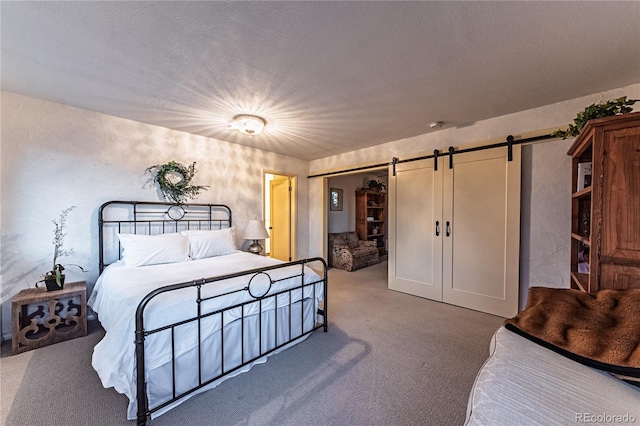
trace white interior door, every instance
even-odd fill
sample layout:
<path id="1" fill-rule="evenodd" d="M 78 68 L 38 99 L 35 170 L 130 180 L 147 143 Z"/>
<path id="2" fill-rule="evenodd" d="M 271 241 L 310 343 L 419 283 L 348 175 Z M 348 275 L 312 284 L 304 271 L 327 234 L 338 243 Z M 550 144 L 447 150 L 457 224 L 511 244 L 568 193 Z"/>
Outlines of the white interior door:
<path id="1" fill-rule="evenodd" d="M 443 302 L 505 317 L 512 317 L 518 313 L 519 266 L 520 178 L 521 160 L 519 146 L 513 146 L 513 161 L 507 161 L 507 148 L 501 148 L 454 155 L 454 169 L 444 168 L 443 216 L 445 221 L 443 245 Z"/>
<path id="2" fill-rule="evenodd" d="M 519 264 L 520 184 L 521 157 L 519 146 L 513 146 L 513 161 L 507 161 L 507 149 L 494 149 L 454 155 L 454 168 L 448 168 L 449 158 L 441 159 L 436 172 L 433 159 L 396 165 L 396 177 L 389 176 L 389 288 L 415 295 L 505 317 L 512 317 L 518 313 Z"/>
<path id="3" fill-rule="evenodd" d="M 391 289 L 439 301 L 442 299 L 442 172 L 434 173 L 434 160 L 425 160 L 396 165 L 396 177 L 389 175 L 389 198 L 388 202 L 389 216 L 388 224 L 389 248 L 388 285 Z M 440 228 L 436 231 L 436 222 Z"/>

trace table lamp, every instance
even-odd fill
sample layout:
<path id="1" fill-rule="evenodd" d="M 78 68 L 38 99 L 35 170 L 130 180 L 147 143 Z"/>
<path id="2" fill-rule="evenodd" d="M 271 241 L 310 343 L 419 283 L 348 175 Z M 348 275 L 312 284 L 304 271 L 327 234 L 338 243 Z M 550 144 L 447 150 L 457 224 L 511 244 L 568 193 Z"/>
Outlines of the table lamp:
<path id="1" fill-rule="evenodd" d="M 250 253 L 258 254 L 262 251 L 263 247 L 259 244 L 258 240 L 269 238 L 269 235 L 262 220 L 256 220 L 250 220 L 247 226 L 244 231 L 242 238 L 248 240 L 253 240 L 253 243 L 247 248 Z"/>

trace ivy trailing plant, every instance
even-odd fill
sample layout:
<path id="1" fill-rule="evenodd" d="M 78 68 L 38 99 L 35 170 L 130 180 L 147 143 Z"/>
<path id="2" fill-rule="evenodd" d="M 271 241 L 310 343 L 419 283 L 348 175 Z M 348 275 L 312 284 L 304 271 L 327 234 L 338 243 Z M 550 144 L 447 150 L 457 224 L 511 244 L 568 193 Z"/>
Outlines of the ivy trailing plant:
<path id="1" fill-rule="evenodd" d="M 552 133 L 552 135 L 564 139 L 577 136 L 588 121 L 592 119 L 602 118 L 617 115 L 630 113 L 633 109 L 631 106 L 640 100 L 627 100 L 626 96 L 613 100 L 611 100 L 597 104 L 592 104 L 584 109 L 582 112 L 579 112 L 574 120 L 574 124 L 570 124 L 567 130 L 560 129 Z"/>
<path id="2" fill-rule="evenodd" d="M 171 200 L 178 204 L 182 204 L 186 198 L 194 198 L 202 190 L 207 190 L 208 186 L 193 185 L 189 185 L 197 171 L 195 161 L 190 166 L 186 166 L 173 160 L 165 164 L 151 166 L 146 169 L 147 172 L 155 173 L 153 180 L 158 184 L 162 193 L 166 198 Z M 174 180 L 177 176 L 178 180 Z"/>

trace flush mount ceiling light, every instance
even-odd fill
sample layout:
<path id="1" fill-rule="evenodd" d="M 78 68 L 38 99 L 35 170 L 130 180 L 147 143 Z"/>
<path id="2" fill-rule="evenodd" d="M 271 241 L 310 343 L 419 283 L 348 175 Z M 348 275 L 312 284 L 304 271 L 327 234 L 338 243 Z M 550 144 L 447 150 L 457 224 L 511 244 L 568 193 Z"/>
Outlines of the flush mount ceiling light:
<path id="1" fill-rule="evenodd" d="M 263 129 L 266 124 L 266 120 L 261 117 L 254 115 L 244 114 L 240 114 L 233 117 L 233 121 L 230 125 L 230 128 L 236 129 L 242 133 L 250 135 L 256 135 L 260 133 Z"/>

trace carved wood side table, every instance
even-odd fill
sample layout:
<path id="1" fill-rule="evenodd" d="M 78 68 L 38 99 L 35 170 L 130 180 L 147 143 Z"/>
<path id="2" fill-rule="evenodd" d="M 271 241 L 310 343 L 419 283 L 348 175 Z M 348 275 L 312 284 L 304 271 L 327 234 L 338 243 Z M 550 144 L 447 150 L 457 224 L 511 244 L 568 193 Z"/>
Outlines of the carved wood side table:
<path id="1" fill-rule="evenodd" d="M 12 355 L 66 340 L 87 335 L 86 282 L 66 283 L 63 289 L 54 291 L 48 291 L 44 288 L 32 288 L 19 292 L 12 301 Z"/>

